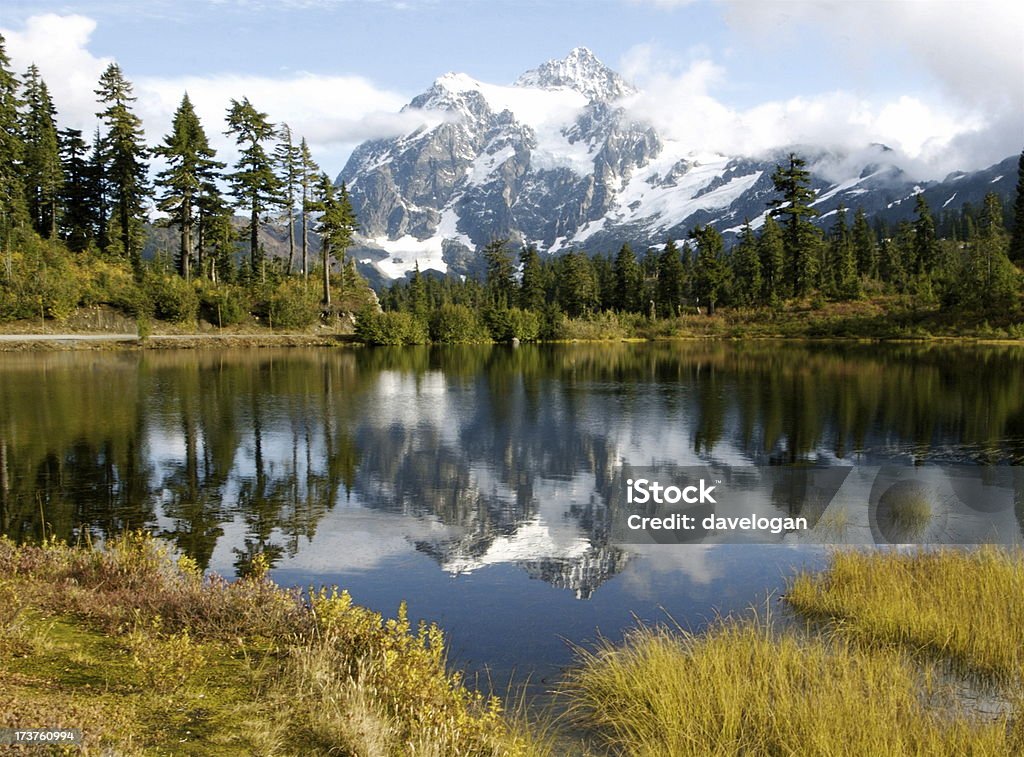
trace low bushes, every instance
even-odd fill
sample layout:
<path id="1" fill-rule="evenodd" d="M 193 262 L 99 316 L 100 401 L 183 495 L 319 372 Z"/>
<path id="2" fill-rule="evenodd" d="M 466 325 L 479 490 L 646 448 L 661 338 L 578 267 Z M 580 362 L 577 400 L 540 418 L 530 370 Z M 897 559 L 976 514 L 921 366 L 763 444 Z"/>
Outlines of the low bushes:
<path id="1" fill-rule="evenodd" d="M 14 722 L 50 722 L 39 717 L 60 710 L 62 728 L 84 728 L 87 748 L 120 753 L 128 746 L 146 752 L 260 754 L 346 754 L 388 757 L 412 754 L 527 757 L 551 752 L 505 720 L 500 701 L 464 687 L 461 677 L 446 670 L 444 634 L 434 625 L 412 628 L 403 606 L 394 620 L 352 604 L 348 595 L 333 589 L 304 594 L 279 588 L 265 578 L 266 563 L 256 557 L 250 576 L 231 583 L 202 575 L 188 558 L 173 562 L 163 544 L 144 534 L 129 534 L 97 550 L 72 548 L 51 540 L 40 546 L 17 546 L 0 537 L 0 705 Z"/>
<path id="2" fill-rule="evenodd" d="M 357 338 L 365 344 L 378 345 L 398 345 L 425 344 L 430 340 L 426 325 L 410 313 L 396 312 L 379 312 L 372 308 L 366 308 L 357 316 L 355 330 Z"/>
<path id="3" fill-rule="evenodd" d="M 456 344 L 477 343 L 490 341 L 490 336 L 484 324 L 475 311 L 464 305 L 454 304 L 445 304 L 438 308 L 433 314 L 430 320 L 429 331 L 430 339 L 434 342 L 448 344 Z"/>

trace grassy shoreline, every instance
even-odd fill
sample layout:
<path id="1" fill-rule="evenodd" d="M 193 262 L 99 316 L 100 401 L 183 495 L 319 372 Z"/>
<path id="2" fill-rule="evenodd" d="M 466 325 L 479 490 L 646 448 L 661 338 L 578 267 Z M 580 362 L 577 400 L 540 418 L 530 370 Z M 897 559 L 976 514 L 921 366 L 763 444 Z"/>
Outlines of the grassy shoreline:
<path id="1" fill-rule="evenodd" d="M 638 315 L 604 312 L 572 319 L 563 316 L 550 330 L 546 343 L 693 340 L 753 340 L 956 343 L 1024 344 L 1024 322 L 1004 312 L 991 323 L 983 317 L 914 307 L 896 295 L 851 302 L 818 303 L 794 301 L 775 308 L 722 310 L 714 316 L 692 314 L 654 320 Z M 360 343 L 352 331 L 351 317 L 333 326 L 278 331 L 254 322 L 219 328 L 202 322 L 192 325 L 147 320 L 141 330 L 134 320 L 111 308 L 95 307 L 81 310 L 62 322 L 30 320 L 0 324 L 0 337 L 22 337 L 11 341 L 0 340 L 0 350 L 109 349 L 151 349 L 284 346 L 337 346 Z M 132 341 L 76 341 L 75 336 L 100 336 L 104 334 L 139 335 Z M 70 338 L 63 341 L 42 341 L 65 332 Z"/>
<path id="2" fill-rule="evenodd" d="M 515 755 L 730 755 L 735 753 L 1005 755 L 1024 748 L 1024 591 L 1024 556 L 1020 551 L 838 552 L 823 573 L 796 575 L 785 598 L 808 623 L 780 626 L 765 618 L 727 619 L 700 636 L 666 628 L 638 628 L 621 643 L 584 650 L 556 690 L 562 721 L 534 720 L 469 687 L 446 665 L 444 635 L 436 626 L 410 623 L 402 607 L 394 619 L 354 606 L 344 591 L 287 591 L 268 581 L 259 559 L 253 574 L 232 583 L 201 575 L 187 558 L 174 559 L 162 543 L 145 534 L 129 534 L 98 549 L 67 546 L 51 540 L 39 546 L 19 546 L 0 538 L 0 727 L 76 726 L 85 732 L 84 754 L 186 754 Z M 997 689 L 1007 709 L 995 715 L 972 712 L 951 680 L 949 670 L 977 675 Z"/>

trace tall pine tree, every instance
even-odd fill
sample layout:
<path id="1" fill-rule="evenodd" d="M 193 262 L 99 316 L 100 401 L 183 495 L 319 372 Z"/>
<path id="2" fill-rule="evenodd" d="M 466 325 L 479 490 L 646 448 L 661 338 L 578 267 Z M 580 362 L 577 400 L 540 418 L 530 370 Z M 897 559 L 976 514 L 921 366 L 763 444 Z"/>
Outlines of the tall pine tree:
<path id="1" fill-rule="evenodd" d="M 10 244 L 12 231 L 27 220 L 20 166 L 24 155 L 24 145 L 21 134 L 19 110 L 22 104 L 19 95 L 20 83 L 10 67 L 10 61 L 6 53 L 4 36 L 0 35 L 0 245 L 4 249 L 5 263 L 10 267 Z"/>
<path id="2" fill-rule="evenodd" d="M 157 207 L 168 214 L 170 223 L 178 227 L 180 235 L 178 271 L 186 280 L 191 279 L 193 251 L 193 231 L 199 211 L 198 205 L 205 185 L 216 182 L 216 172 L 225 165 L 215 160 L 215 151 L 211 148 L 201 123 L 186 92 L 174 116 L 171 131 L 154 153 L 166 159 L 169 166 L 158 174 L 157 183 L 162 192 L 157 201 Z M 203 274 L 201 265 L 198 273 Z"/>
<path id="3" fill-rule="evenodd" d="M 829 231 L 829 251 L 827 277 L 827 282 L 833 295 L 840 299 L 854 299 L 860 295 L 860 282 L 857 273 L 856 258 L 851 234 L 846 221 L 846 208 L 840 204 L 836 212 L 836 219 Z"/>
<path id="4" fill-rule="evenodd" d="M 782 198 L 773 200 L 768 204 L 772 207 L 771 216 L 784 218 L 783 244 L 788 287 L 794 297 L 806 296 L 814 284 L 817 273 L 817 260 L 820 235 L 809 219 L 817 215 L 817 211 L 809 205 L 815 196 L 810 186 L 810 175 L 805 161 L 794 153 L 790 153 L 787 166 L 778 166 L 772 176 L 775 190 L 782 194 Z"/>
<path id="5" fill-rule="evenodd" d="M 90 198 L 91 237 L 95 239 L 100 250 L 106 252 L 110 244 L 109 228 L 110 212 L 110 202 L 109 183 L 107 177 L 107 169 L 104 162 L 103 139 L 99 127 L 94 133 L 87 165 L 87 172 L 88 194 Z"/>
<path id="6" fill-rule="evenodd" d="M 641 312 L 643 308 L 643 274 L 640 266 L 629 244 L 623 244 L 615 259 L 614 270 L 617 298 L 616 308 L 624 312 Z"/>
<path id="7" fill-rule="evenodd" d="M 101 145 L 102 164 L 112 206 L 112 219 L 123 256 L 139 271 L 141 266 L 141 256 L 145 202 L 149 194 L 146 159 L 149 154 L 144 144 L 144 135 L 141 119 L 132 112 L 132 104 L 136 99 L 132 94 L 132 87 L 116 63 L 111 63 L 100 77 L 99 87 L 95 92 L 101 105 L 106 107 L 97 114 L 106 128 Z"/>
<path id="8" fill-rule="evenodd" d="M 297 193 L 301 191 L 302 177 L 302 152 L 301 145 L 295 145 L 291 129 L 285 122 L 279 128 L 278 133 L 279 141 L 274 151 L 274 160 L 278 173 L 281 188 L 280 192 L 281 204 L 288 227 L 288 237 L 289 247 L 287 269 L 288 274 L 292 273 L 296 249 L 295 238 L 295 208 Z"/>
<path id="9" fill-rule="evenodd" d="M 321 251 L 323 271 L 323 304 L 327 309 L 331 304 L 330 275 L 332 255 L 344 268 L 344 253 L 351 245 L 358 226 L 357 220 L 346 185 L 342 183 L 339 188 L 333 185 L 326 174 L 322 174 L 319 183 L 320 197 L 317 210 L 321 211 L 317 230 L 321 238 Z"/>
<path id="10" fill-rule="evenodd" d="M 484 249 L 484 256 L 487 267 L 486 276 L 486 289 L 488 305 L 499 308 L 507 308 L 512 306 L 515 286 L 514 277 L 515 270 L 512 255 L 508 249 L 507 239 L 496 239 L 487 244 Z"/>
<path id="11" fill-rule="evenodd" d="M 938 258 L 938 242 L 935 229 L 934 219 L 923 193 L 917 193 L 915 201 L 914 244 L 914 272 L 919 275 L 931 275 L 935 268 Z"/>
<path id="12" fill-rule="evenodd" d="M 878 255 L 874 235 L 868 222 L 863 208 L 858 208 L 855 215 L 852 233 L 852 240 L 857 266 L 858 275 L 862 277 L 873 278 L 877 277 Z"/>
<path id="13" fill-rule="evenodd" d="M 1016 195 L 1013 210 L 1013 228 L 1009 250 L 1009 259 L 1020 267 L 1024 269 L 1024 151 L 1022 151 L 1018 165 L 1018 180 L 1016 186 Z"/>
<path id="14" fill-rule="evenodd" d="M 305 137 L 300 141 L 301 199 L 301 207 L 302 211 L 301 224 L 302 274 L 304 280 L 308 277 L 308 233 L 309 229 L 308 216 L 312 209 L 312 204 L 314 200 L 314 186 L 320 173 L 320 168 L 313 159 Z"/>
<path id="15" fill-rule="evenodd" d="M 59 199 L 63 183 L 56 120 L 56 112 L 46 84 L 42 79 L 36 66 L 31 64 L 24 78 L 23 98 L 26 107 L 22 124 L 23 153 L 22 178 L 26 194 L 26 203 L 32 224 L 37 233 L 46 238 L 56 238 L 59 215 Z"/>
<path id="16" fill-rule="evenodd" d="M 762 275 L 762 269 L 757 240 L 748 218 L 738 236 L 737 242 L 732 251 L 734 294 L 736 304 L 749 307 L 758 304 L 762 301 L 763 286 Z"/>
<path id="17" fill-rule="evenodd" d="M 539 254 L 535 246 L 531 245 L 523 248 L 520 254 L 521 276 L 521 283 L 519 291 L 519 306 L 524 309 L 541 310 L 544 306 L 546 298 L 545 294 L 544 277 Z"/>
<path id="18" fill-rule="evenodd" d="M 685 270 L 678 247 L 673 239 L 669 239 L 658 257 L 657 278 L 657 303 L 660 314 L 665 317 L 674 317 L 680 314 L 684 301 L 686 283 L 685 276 Z"/>
<path id="19" fill-rule="evenodd" d="M 762 301 L 768 304 L 774 304 L 785 296 L 784 257 L 784 248 L 781 230 L 772 216 L 768 215 L 765 220 L 758 238 L 758 253 L 761 267 L 762 287 Z"/>
<path id="20" fill-rule="evenodd" d="M 64 180 L 60 195 L 62 208 L 60 223 L 60 234 L 71 250 L 80 251 L 86 249 L 93 237 L 93 216 L 90 175 L 86 154 L 88 147 L 83 139 L 81 130 L 68 128 L 58 132 L 62 172 Z"/>
<path id="21" fill-rule="evenodd" d="M 721 236 L 717 230 L 710 226 L 698 226 L 690 233 L 697 243 L 697 254 L 694 274 L 696 294 L 699 302 L 705 304 L 709 316 L 714 315 L 717 306 L 723 299 L 729 287 L 730 271 L 724 259 L 724 244 Z"/>
<path id="22" fill-rule="evenodd" d="M 265 280 L 263 256 L 259 243 L 259 231 L 262 214 L 280 202 L 280 181 L 264 146 L 276 136 L 276 130 L 266 114 L 255 109 L 246 97 L 240 102 L 233 99 L 227 115 L 228 135 L 234 135 L 237 143 L 242 149 L 233 173 L 229 175 L 229 181 L 238 206 L 249 211 L 249 223 L 248 227 L 251 271 Z"/>

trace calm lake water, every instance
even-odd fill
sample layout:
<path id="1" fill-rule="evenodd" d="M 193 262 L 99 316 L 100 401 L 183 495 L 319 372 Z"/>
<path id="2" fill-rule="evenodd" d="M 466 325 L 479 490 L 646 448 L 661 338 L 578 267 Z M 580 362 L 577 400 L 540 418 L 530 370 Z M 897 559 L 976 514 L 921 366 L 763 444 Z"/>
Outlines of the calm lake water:
<path id="1" fill-rule="evenodd" d="M 208 569 L 229 575 L 244 573 L 256 554 L 268 556 L 276 580 L 285 585 L 339 584 L 361 603 L 392 616 L 405 599 L 412 617 L 437 621 L 449 632 L 452 662 L 503 687 L 512 672 L 542 684 L 573 658 L 569 644 L 618 637 L 637 621 L 669 621 L 698 630 L 720 613 L 740 612 L 780 590 L 796 569 L 824 564 L 822 539 L 783 534 L 771 544 L 629 544 L 616 530 L 622 478 L 633 468 L 702 469 L 719 477 L 778 468 L 849 467 L 834 501 L 875 499 L 880 468 L 968 472 L 944 478 L 946 491 L 997 491 L 991 540 L 1019 544 L 1024 510 L 1020 472 L 1024 463 L 1024 349 L 1013 347 L 679 343 L 501 347 L 1 354 L 0 359 L 0 530 L 18 540 L 37 539 L 45 528 L 72 541 L 88 530 L 96 538 L 143 526 L 161 535 Z M 960 514 L 937 509 L 924 536 L 959 534 Z M 777 480 L 764 495 L 770 506 L 791 514 L 806 505 L 779 496 Z M 875 521 L 851 524 L 856 536 L 879 537 Z"/>

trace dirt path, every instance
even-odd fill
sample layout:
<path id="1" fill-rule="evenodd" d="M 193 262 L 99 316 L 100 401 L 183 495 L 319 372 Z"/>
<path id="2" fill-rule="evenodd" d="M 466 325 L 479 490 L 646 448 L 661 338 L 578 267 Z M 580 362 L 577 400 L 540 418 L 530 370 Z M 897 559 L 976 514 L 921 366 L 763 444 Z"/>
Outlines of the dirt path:
<path id="1" fill-rule="evenodd" d="M 66 334 L 0 334 L 0 342 L 41 342 L 66 341 L 70 342 L 79 341 L 108 341 L 121 342 L 138 340 L 137 334 L 83 334 L 70 333 Z"/>
<path id="2" fill-rule="evenodd" d="M 316 346 L 335 346 L 354 342 L 352 335 L 327 333 L 318 334 L 254 333 L 153 334 L 142 340 L 135 333 L 81 333 L 34 334 L 30 333 L 0 334 L 0 351 L 99 349 L 112 345 L 118 349 L 181 349 Z"/>

